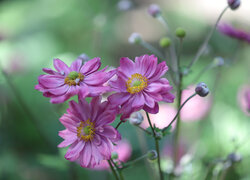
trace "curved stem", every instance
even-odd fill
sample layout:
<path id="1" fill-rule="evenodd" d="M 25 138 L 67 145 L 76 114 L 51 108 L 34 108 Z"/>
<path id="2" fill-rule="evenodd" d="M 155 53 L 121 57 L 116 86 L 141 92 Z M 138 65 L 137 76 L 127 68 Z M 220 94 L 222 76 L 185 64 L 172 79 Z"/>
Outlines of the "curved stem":
<path id="1" fill-rule="evenodd" d="M 112 172 L 115 177 L 116 180 L 119 180 L 119 178 L 111 162 L 111 160 L 107 160 L 109 165 Z"/>
<path id="2" fill-rule="evenodd" d="M 164 178 L 161 168 L 160 157 L 159 144 L 158 140 L 159 141 L 156 136 L 153 126 L 152 126 L 150 118 L 148 112 L 146 112 L 147 118 L 152 131 L 155 143 L 155 146 L 158 157 L 157 160 L 158 168 L 159 172 L 160 180 L 163 180 Z"/>
<path id="3" fill-rule="evenodd" d="M 206 38 L 202 45 L 199 49 L 197 53 L 196 54 L 195 58 L 192 60 L 188 66 L 189 71 L 190 70 L 193 64 L 197 61 L 198 61 L 198 60 L 204 52 L 207 46 L 207 45 L 213 34 L 218 25 L 219 22 L 226 11 L 229 7 L 230 6 L 226 6 L 220 14 L 215 24 Z"/>
<path id="4" fill-rule="evenodd" d="M 115 128 L 116 129 L 120 128 L 118 127 L 124 122 L 120 121 Z"/>
<path id="5" fill-rule="evenodd" d="M 195 92 L 194 94 L 190 96 L 190 97 L 185 100 L 185 101 L 180 107 L 177 112 L 177 113 L 173 119 L 167 127 L 166 127 L 162 130 L 163 132 L 167 130 L 174 122 L 178 116 L 181 110 L 186 103 L 197 94 Z"/>
<path id="6" fill-rule="evenodd" d="M 130 166 L 136 163 L 141 160 L 142 160 L 148 156 L 148 154 L 144 154 L 144 155 L 133 160 L 128 162 L 127 163 L 123 165 L 122 169 L 128 168 Z"/>

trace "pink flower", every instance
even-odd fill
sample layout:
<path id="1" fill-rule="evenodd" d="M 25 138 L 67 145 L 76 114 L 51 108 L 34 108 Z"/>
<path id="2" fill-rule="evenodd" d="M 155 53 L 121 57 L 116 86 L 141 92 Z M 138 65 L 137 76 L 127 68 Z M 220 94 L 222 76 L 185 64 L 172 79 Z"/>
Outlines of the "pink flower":
<path id="1" fill-rule="evenodd" d="M 218 30 L 225 35 L 230 37 L 233 38 L 250 43 L 250 33 L 244 31 L 240 29 L 237 29 L 232 26 L 228 24 L 218 25 Z"/>
<path id="2" fill-rule="evenodd" d="M 211 107 L 212 101 L 210 96 L 209 95 L 205 97 L 201 97 L 197 95 L 188 101 L 182 109 L 180 115 L 181 113 L 181 120 L 184 121 L 195 121 L 200 120 L 206 116 L 208 114 Z M 191 86 L 182 91 L 182 103 L 195 92 L 195 86 Z"/>
<path id="3" fill-rule="evenodd" d="M 114 146 L 114 151 L 113 149 L 112 153 L 117 153 L 118 157 L 118 159 L 119 161 L 125 163 L 128 159 L 129 161 L 130 155 L 131 157 L 132 149 L 130 143 L 126 140 L 120 140 L 122 141 L 118 142 L 116 146 Z M 109 163 L 108 165 L 107 161 L 102 161 L 101 163 L 93 168 L 93 170 L 109 170 Z"/>
<path id="4" fill-rule="evenodd" d="M 113 104 L 117 106 L 121 105 L 121 114 L 122 112 L 121 121 L 129 117 L 132 112 L 138 111 L 142 109 L 150 113 L 154 114 L 158 113 L 159 109 L 158 102 L 161 101 L 172 103 L 174 100 L 175 96 L 170 92 L 172 89 L 167 79 L 161 77 L 167 72 L 168 68 L 164 62 L 157 64 L 157 58 L 153 55 L 145 55 L 135 58 L 135 62 L 134 62 L 128 58 L 121 58 L 120 63 L 120 67 L 117 68 L 117 79 L 109 83 L 112 88 L 116 93 L 108 97 L 108 100 Z"/>
<path id="5" fill-rule="evenodd" d="M 111 123 L 115 120 L 117 109 L 111 108 L 107 101 L 101 103 L 101 97 L 94 97 L 89 105 L 86 100 L 80 99 L 78 104 L 74 101 L 69 101 L 69 109 L 67 109 L 67 114 L 65 114 L 60 118 L 60 122 L 67 128 L 64 130 L 59 132 L 59 136 L 65 140 L 57 146 L 62 147 L 70 146 L 65 156 L 66 159 L 72 161 L 78 161 L 82 167 L 92 168 L 96 165 L 98 165 L 101 161 L 110 159 L 113 148 L 113 143 L 120 141 L 120 135 L 116 129 L 109 125 Z"/>
<path id="6" fill-rule="evenodd" d="M 161 129 L 168 126 L 175 116 L 177 112 L 175 108 L 167 104 L 160 104 L 159 108 L 159 112 L 156 114 L 149 114 L 150 119 L 152 124 Z M 144 119 L 144 120 L 141 125 L 144 129 L 148 128 L 149 126 L 147 118 L 146 113 L 143 113 Z M 174 128 L 176 123 L 176 122 L 175 121 L 172 125 Z"/>
<path id="7" fill-rule="evenodd" d="M 38 79 L 39 84 L 35 86 L 35 90 L 36 89 L 42 92 L 45 97 L 51 98 L 50 103 L 61 103 L 67 100 L 71 97 L 78 94 L 81 98 L 98 96 L 103 93 L 109 90 L 109 87 L 103 85 L 108 80 L 114 75 L 115 71 L 105 72 L 105 69 L 98 71 L 101 65 L 100 58 L 95 58 L 82 65 L 82 59 L 78 59 L 73 62 L 69 68 L 63 61 L 58 59 L 54 59 L 54 66 L 56 71 L 52 70 L 48 68 L 43 68 L 43 71 L 48 74 L 39 76 Z"/>
<path id="8" fill-rule="evenodd" d="M 238 101 L 241 108 L 244 113 L 248 116 L 250 116 L 250 85 L 244 85 L 241 87 L 240 88 L 238 92 Z"/>

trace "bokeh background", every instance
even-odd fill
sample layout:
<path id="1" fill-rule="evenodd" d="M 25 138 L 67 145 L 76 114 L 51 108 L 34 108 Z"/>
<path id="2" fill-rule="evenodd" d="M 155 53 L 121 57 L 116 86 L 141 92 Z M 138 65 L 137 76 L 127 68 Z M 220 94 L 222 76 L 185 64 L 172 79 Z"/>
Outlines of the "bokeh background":
<path id="1" fill-rule="evenodd" d="M 0 74 L 0 179 L 7 180 L 23 180 L 90 179 L 113 179 L 108 171 L 102 171 L 83 169 L 78 165 L 64 160 L 65 149 L 58 149 L 57 145 L 63 140 L 58 136 L 58 131 L 64 129 L 58 120 L 67 108 L 67 104 L 53 105 L 49 103 L 49 99 L 33 88 L 37 83 L 37 78 L 42 72 L 42 67 L 52 67 L 53 58 L 59 58 L 69 64 L 84 52 L 91 58 L 98 57 L 102 58 L 103 67 L 107 65 L 117 67 L 119 63 L 119 58 L 124 56 L 133 58 L 150 52 L 142 47 L 128 43 L 128 39 L 131 33 L 136 32 L 140 33 L 143 39 L 164 52 L 159 46 L 159 39 L 167 35 L 165 29 L 158 21 L 147 14 L 147 8 L 152 3 L 159 4 L 173 31 L 178 27 L 182 27 L 187 31 L 187 36 L 184 41 L 181 59 L 182 65 L 187 65 L 192 58 L 221 11 L 227 4 L 226 0 L 132 0 L 69 0 L 0 0 L 0 57 L 1 67 L 8 78 Z M 189 85 L 203 68 L 213 61 L 216 56 L 224 57 L 225 63 L 222 67 L 212 69 L 201 76 L 198 81 L 205 81 L 211 89 L 211 94 L 208 98 L 211 103 L 206 113 L 198 120 L 185 120 L 181 125 L 181 151 L 184 155 L 181 161 L 183 165 L 180 171 L 184 173 L 178 179 L 202 179 L 206 176 L 210 179 L 216 178 L 223 170 L 224 165 L 221 163 L 213 164 L 214 161 L 227 158 L 230 153 L 235 152 L 242 157 L 242 161 L 232 166 L 225 179 L 250 179 L 249 167 L 250 163 L 250 121 L 249 117 L 242 108 L 239 98 L 241 89 L 249 83 L 250 55 L 250 45 L 229 38 L 216 31 L 211 40 L 206 53 L 195 66 L 192 73 L 184 79 L 185 87 Z M 127 123 L 120 127 L 121 135 L 130 142 L 132 149 L 131 160 L 154 148 L 153 141 L 134 126 Z M 228 10 L 222 20 L 250 32 L 250 1 L 243 0 L 240 8 L 236 11 Z M 128 179 L 155 179 L 152 170 L 155 165 L 146 160 L 136 164 L 133 168 L 124 169 L 124 176 Z M 163 158 L 163 170 L 167 173 L 172 163 L 168 156 L 171 152 L 171 135 L 162 139 L 161 146 Z M 165 121 L 165 117 L 169 115 L 173 106 L 167 108 L 160 111 L 166 114 L 160 115 L 155 123 Z M 204 104 L 190 108 L 195 118 Z M 118 118 L 114 124 L 118 123 Z"/>

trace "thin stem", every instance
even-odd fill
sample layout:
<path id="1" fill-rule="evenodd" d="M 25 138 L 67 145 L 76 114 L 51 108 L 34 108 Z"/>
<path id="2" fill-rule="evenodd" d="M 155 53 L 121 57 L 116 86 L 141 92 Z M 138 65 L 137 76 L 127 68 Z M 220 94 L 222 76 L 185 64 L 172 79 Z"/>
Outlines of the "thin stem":
<path id="1" fill-rule="evenodd" d="M 142 45 L 142 46 L 150 51 L 157 56 L 162 60 L 164 61 L 165 59 L 164 55 L 157 49 L 150 44 L 144 41 L 141 41 L 140 45 Z"/>
<path id="2" fill-rule="evenodd" d="M 109 165 L 112 172 L 115 177 L 116 180 L 119 180 L 119 178 L 111 162 L 111 160 L 107 160 Z"/>
<path id="3" fill-rule="evenodd" d="M 152 133 L 148 131 L 148 130 L 143 128 L 140 126 L 135 126 L 137 127 L 149 135 L 152 135 Z"/>
<path id="4" fill-rule="evenodd" d="M 15 96 L 19 104 L 22 108 L 25 113 L 28 117 L 30 121 L 34 126 L 37 131 L 37 132 L 47 145 L 54 151 L 56 151 L 55 147 L 54 149 L 53 147 L 44 134 L 41 129 L 39 123 L 38 125 L 38 120 L 36 118 L 30 110 L 29 108 L 23 100 L 18 90 L 13 83 L 11 77 L 5 72 L 0 63 L 0 71 L 3 75 L 6 81 L 6 82 L 11 89 Z"/>
<path id="5" fill-rule="evenodd" d="M 185 101 L 180 107 L 177 112 L 177 113 L 173 119 L 167 127 L 166 127 L 162 130 L 163 132 L 167 130 L 174 122 L 178 116 L 181 110 L 186 103 L 196 95 L 196 93 L 194 93 L 194 94 L 190 96 L 190 97 L 185 100 Z"/>
<path id="6" fill-rule="evenodd" d="M 202 45 L 199 49 L 195 57 L 190 63 L 188 66 L 188 69 L 191 69 L 192 65 L 197 61 L 198 61 L 201 56 L 204 52 L 207 46 L 207 45 L 213 34 L 218 25 L 219 22 L 226 11 L 229 7 L 230 6 L 226 6 L 220 14 L 215 24 L 206 38 Z"/>
<path id="7" fill-rule="evenodd" d="M 148 112 L 146 112 L 147 118 L 152 131 L 155 142 L 156 151 L 158 156 L 157 161 L 158 167 L 160 178 L 160 180 L 163 180 L 164 178 L 161 168 L 160 158 L 159 143 L 154 130 L 153 126 L 152 126 L 150 118 Z"/>
<path id="8" fill-rule="evenodd" d="M 111 162 L 115 168 L 114 170 L 115 170 L 118 175 L 119 173 L 119 177 L 121 180 L 125 180 L 124 179 L 122 172 L 122 169 L 117 166 L 117 165 L 113 160 L 113 159 L 110 160 Z"/>
<path id="9" fill-rule="evenodd" d="M 130 161 L 123 165 L 122 169 L 128 168 L 130 166 L 142 160 L 148 156 L 148 154 L 144 154 L 144 155 L 131 161 Z"/>
<path id="10" fill-rule="evenodd" d="M 118 127 L 124 122 L 120 121 L 115 128 L 116 129 L 120 128 Z"/>

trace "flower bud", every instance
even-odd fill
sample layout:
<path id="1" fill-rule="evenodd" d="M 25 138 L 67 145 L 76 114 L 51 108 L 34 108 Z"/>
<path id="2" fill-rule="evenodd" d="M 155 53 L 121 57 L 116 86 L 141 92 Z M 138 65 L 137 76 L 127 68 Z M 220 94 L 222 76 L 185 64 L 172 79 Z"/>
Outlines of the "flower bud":
<path id="1" fill-rule="evenodd" d="M 224 64 L 224 59 L 221 57 L 215 57 L 213 62 L 214 66 L 223 66 Z"/>
<path id="2" fill-rule="evenodd" d="M 148 9 L 148 14 L 155 18 L 156 17 L 160 15 L 161 13 L 160 7 L 159 6 L 155 4 L 151 4 Z"/>
<path id="3" fill-rule="evenodd" d="M 133 5 L 131 1 L 129 0 L 120 0 L 117 5 L 118 10 L 123 11 L 127 11 L 131 9 Z"/>
<path id="4" fill-rule="evenodd" d="M 240 5 L 241 4 L 241 0 L 228 0 L 228 4 L 229 6 L 232 10 L 236 10 Z"/>
<path id="5" fill-rule="evenodd" d="M 241 155 L 234 153 L 232 153 L 228 155 L 227 159 L 231 161 L 232 163 L 239 162 L 243 159 L 242 158 Z"/>
<path id="6" fill-rule="evenodd" d="M 199 85 L 198 83 L 195 89 L 195 91 L 199 96 L 204 97 L 208 95 L 209 93 L 209 89 L 205 83 L 204 82 L 200 82 Z"/>
<path id="7" fill-rule="evenodd" d="M 184 38 L 186 35 L 186 33 L 184 29 L 182 28 L 177 28 L 176 31 L 176 36 L 180 38 Z"/>
<path id="8" fill-rule="evenodd" d="M 88 55 L 84 53 L 82 54 L 79 56 L 78 55 L 78 59 L 81 59 L 84 63 L 90 60 L 89 56 L 86 56 Z"/>
<path id="9" fill-rule="evenodd" d="M 155 132 L 156 139 L 160 140 L 161 139 L 163 138 L 163 134 L 160 130 L 159 132 Z"/>
<path id="10" fill-rule="evenodd" d="M 118 153 L 116 152 L 112 152 L 111 157 L 111 159 L 118 159 Z"/>
<path id="11" fill-rule="evenodd" d="M 162 48 L 166 48 L 170 46 L 171 45 L 171 41 L 170 38 L 166 37 L 165 37 L 161 39 L 159 43 Z"/>
<path id="12" fill-rule="evenodd" d="M 156 151 L 154 150 L 152 150 L 148 152 L 147 155 L 148 159 L 152 161 L 157 159 L 158 157 L 158 155 Z"/>
<path id="13" fill-rule="evenodd" d="M 135 44 L 140 44 L 140 43 L 142 40 L 142 38 L 140 34 L 136 33 L 132 33 L 128 40 L 130 42 L 128 43 Z"/>
<path id="14" fill-rule="evenodd" d="M 144 118 L 140 112 L 135 112 L 133 113 L 132 113 L 129 119 L 130 124 L 137 126 L 141 124 L 143 122 Z"/>

